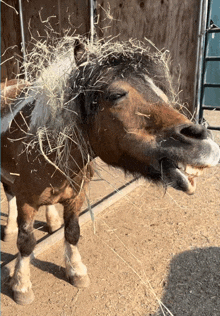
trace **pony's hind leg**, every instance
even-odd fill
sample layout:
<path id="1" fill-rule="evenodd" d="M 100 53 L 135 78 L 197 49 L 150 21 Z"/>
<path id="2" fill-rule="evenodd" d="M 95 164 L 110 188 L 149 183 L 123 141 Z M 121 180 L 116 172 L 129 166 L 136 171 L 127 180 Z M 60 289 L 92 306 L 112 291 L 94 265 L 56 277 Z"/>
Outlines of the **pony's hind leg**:
<path id="1" fill-rule="evenodd" d="M 33 228 L 34 216 L 36 212 L 36 209 L 26 203 L 21 204 L 18 198 L 18 229 L 19 227 L 18 235 L 17 244 L 19 252 L 17 259 L 17 261 L 11 283 L 14 296 L 14 300 L 19 304 L 23 305 L 30 304 L 34 299 L 34 295 L 32 289 L 32 285 L 30 279 L 30 263 L 31 255 L 33 251 L 36 244 L 36 240 L 33 233 Z"/>
<path id="2" fill-rule="evenodd" d="M 57 210 L 55 206 L 56 205 L 50 205 L 46 206 L 46 218 L 49 231 L 49 233 L 52 233 L 59 229 L 61 226 L 61 220 Z"/>
<path id="3" fill-rule="evenodd" d="M 4 183 L 3 184 L 3 185 L 5 193 L 8 203 L 8 217 L 7 224 L 4 230 L 4 241 L 7 242 L 14 240 L 17 236 L 18 232 L 17 221 L 17 209 L 16 198 L 12 192 L 10 186 L 9 186 Z"/>
<path id="4" fill-rule="evenodd" d="M 89 278 L 87 274 L 87 270 L 86 266 L 82 263 L 80 254 L 78 250 L 77 244 L 80 236 L 80 229 L 78 221 L 78 214 L 75 214 L 76 209 L 76 205 L 79 206 L 76 200 L 78 200 L 78 197 L 74 200 L 72 208 L 70 206 L 72 203 L 64 205 L 64 213 L 65 235 L 65 252 L 66 274 L 68 279 L 71 284 L 77 287 L 88 287 L 90 283 Z"/>

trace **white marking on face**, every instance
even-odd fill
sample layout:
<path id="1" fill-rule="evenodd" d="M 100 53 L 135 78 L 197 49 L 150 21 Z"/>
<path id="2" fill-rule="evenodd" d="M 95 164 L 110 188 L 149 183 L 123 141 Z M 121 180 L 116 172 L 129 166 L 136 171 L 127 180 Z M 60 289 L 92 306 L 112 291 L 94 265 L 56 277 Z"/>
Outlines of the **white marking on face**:
<path id="1" fill-rule="evenodd" d="M 153 80 L 146 75 L 144 76 L 145 80 L 149 83 L 150 88 L 154 91 L 156 95 L 162 99 L 165 103 L 168 103 L 169 101 L 168 97 L 165 94 L 161 89 L 154 84 Z"/>

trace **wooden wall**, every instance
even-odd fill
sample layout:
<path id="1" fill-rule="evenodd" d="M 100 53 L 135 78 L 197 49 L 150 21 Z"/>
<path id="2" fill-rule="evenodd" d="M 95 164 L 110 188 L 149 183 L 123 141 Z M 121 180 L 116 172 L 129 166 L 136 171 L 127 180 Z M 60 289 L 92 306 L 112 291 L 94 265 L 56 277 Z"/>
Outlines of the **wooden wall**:
<path id="1" fill-rule="evenodd" d="M 36 39 L 43 38 L 47 36 L 46 32 L 50 33 L 50 26 L 58 36 L 62 35 L 68 30 L 70 35 L 74 32 L 81 34 L 85 34 L 89 32 L 90 25 L 89 14 L 89 0 L 22 0 L 23 12 L 25 42 L 28 43 L 32 37 Z M 19 16 L 15 11 L 19 12 L 18 4 L 18 0 L 5 0 L 6 3 L 10 5 L 10 7 L 3 3 L 1 3 L 1 32 L 2 42 L 1 49 L 3 54 L 7 48 L 11 47 L 2 57 L 2 62 L 3 62 L 14 56 L 15 57 L 2 65 L 1 70 L 1 80 L 3 81 L 7 78 L 12 80 L 19 71 L 19 60 L 23 60 L 18 55 L 22 56 L 21 49 L 21 33 Z M 31 49 L 31 45 L 27 45 L 27 50 Z"/>
<path id="2" fill-rule="evenodd" d="M 172 61 L 171 68 L 175 83 L 183 91 L 179 94 L 181 102 L 186 102 L 192 111 L 192 107 L 194 90 L 194 79 L 196 59 L 198 19 L 199 7 L 200 0 L 98 0 L 97 12 L 99 16 L 97 29 L 99 37 L 113 36 L 117 36 L 116 40 L 126 40 L 133 38 L 143 40 L 145 37 L 151 40 L 160 49 L 169 49 Z M 70 32 L 76 29 L 77 34 L 84 34 L 89 32 L 89 0 L 23 0 L 24 24 L 26 41 L 30 40 L 30 31 L 35 38 L 38 34 L 45 36 L 45 21 L 50 17 L 50 22 L 55 31 L 63 34 L 64 30 L 70 29 Z M 8 46 L 17 45 L 18 48 L 9 51 L 1 58 L 4 60 L 19 52 L 21 40 L 19 21 L 19 17 L 14 10 L 8 7 L 2 3 L 2 54 Z M 2 65 L 2 79 L 14 77 L 17 70 L 17 62 L 13 59 Z M 17 0 L 7 0 L 7 2 L 18 10 Z"/>
<path id="3" fill-rule="evenodd" d="M 29 30 L 25 30 L 25 34 L 27 41 L 30 39 L 31 33 L 34 38 L 38 37 L 38 33 L 42 36 L 46 36 L 45 31 L 49 31 L 49 25 L 47 21 L 51 24 L 52 29 L 56 32 L 62 36 L 67 30 L 71 34 L 76 31 L 79 34 L 86 34 L 89 30 L 90 25 L 89 16 L 89 0 L 33 0 L 31 1 L 23 0 L 23 7 L 24 23 L 25 27 L 29 25 Z"/>
<path id="4" fill-rule="evenodd" d="M 194 86 L 196 59 L 198 23 L 200 0 L 110 0 L 98 0 L 99 6 L 98 11 L 100 18 L 99 27 L 103 30 L 98 32 L 105 36 L 114 36 L 118 35 L 117 39 L 122 40 L 127 40 L 130 38 L 135 38 L 142 40 L 146 37 L 152 41 L 159 49 L 169 49 L 172 61 L 171 68 L 175 83 L 182 91 L 179 96 L 181 101 L 188 103 L 189 108 L 193 111 Z M 106 19 L 106 12 L 110 15 L 110 19 Z"/>
<path id="5" fill-rule="evenodd" d="M 18 0 L 10 0 L 9 3 L 13 8 L 10 7 L 1 2 L 1 56 L 2 54 L 1 61 L 2 64 L 1 69 L 1 79 L 3 80 L 6 78 L 12 79 L 19 71 L 19 66 L 18 61 L 21 54 L 20 47 L 21 40 L 20 25 L 19 20 L 18 9 Z"/>

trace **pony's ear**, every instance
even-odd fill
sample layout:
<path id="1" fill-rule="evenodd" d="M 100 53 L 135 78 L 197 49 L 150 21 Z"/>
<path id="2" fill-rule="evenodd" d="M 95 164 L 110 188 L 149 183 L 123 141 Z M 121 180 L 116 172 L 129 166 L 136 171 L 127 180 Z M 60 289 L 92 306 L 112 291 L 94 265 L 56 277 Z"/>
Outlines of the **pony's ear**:
<path id="1" fill-rule="evenodd" d="M 86 49 L 84 43 L 83 43 L 79 41 L 81 40 L 77 39 L 74 44 L 74 55 L 76 64 L 79 65 L 81 63 L 86 52 Z"/>

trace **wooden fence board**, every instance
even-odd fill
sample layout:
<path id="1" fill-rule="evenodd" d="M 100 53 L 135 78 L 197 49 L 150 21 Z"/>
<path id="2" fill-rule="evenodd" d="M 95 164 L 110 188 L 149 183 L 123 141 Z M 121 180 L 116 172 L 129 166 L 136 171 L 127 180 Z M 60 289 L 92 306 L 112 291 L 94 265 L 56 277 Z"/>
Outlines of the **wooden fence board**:
<path id="1" fill-rule="evenodd" d="M 7 6 L 6 4 L 1 2 L 1 59 L 1 63 L 3 63 L 1 67 L 1 76 L 2 80 L 15 78 L 15 76 L 19 70 L 19 66 L 18 62 L 19 58 L 18 55 L 21 55 L 21 45 L 20 47 L 21 39 L 19 16 L 16 12 L 18 12 L 18 0 L 11 0 L 6 2 L 12 7 Z"/>
<path id="2" fill-rule="evenodd" d="M 200 0 L 134 0 L 113 0 L 110 2 L 107 0 L 98 0 L 99 28 L 98 33 L 105 37 L 112 36 L 117 36 L 117 40 L 127 40 L 131 38 L 135 38 L 142 40 L 146 37 L 152 41 L 159 49 L 169 49 L 172 61 L 171 70 L 176 85 L 181 91 L 180 98 L 182 102 L 188 102 L 190 110 L 194 110 L 192 106 L 194 94 L 194 81 L 196 60 L 197 42 L 198 20 Z"/>
<path id="3" fill-rule="evenodd" d="M 42 40 L 45 38 L 51 33 L 50 28 L 54 30 L 54 36 L 62 36 L 65 32 L 69 31 L 69 35 L 75 32 L 82 35 L 88 33 L 90 25 L 89 14 L 89 0 L 79 0 L 75 1 L 69 0 L 61 1 L 63 0 L 31 0 L 33 1 L 22 0 L 24 28 L 25 42 L 28 43 L 31 39 L 31 37 Z M 21 48 L 21 33 L 19 16 L 15 11 L 19 12 L 18 4 L 18 0 L 6 0 L 10 7 L 1 2 L 1 28 L 2 44 L 1 49 L 3 53 L 8 47 L 12 47 L 16 45 L 16 48 L 10 49 L 7 52 L 2 58 L 2 62 L 18 54 L 22 57 Z M 1 78 L 2 82 L 6 79 L 13 79 L 17 73 L 19 73 L 17 58 L 14 58 L 2 65 Z M 26 45 L 27 52 L 31 49 L 33 45 Z M 47 20 L 50 24 L 46 23 Z"/>
<path id="4" fill-rule="evenodd" d="M 97 12 L 99 16 L 97 29 L 100 37 L 117 36 L 117 40 L 127 40 L 131 38 L 136 38 L 142 40 L 146 37 L 152 41 L 160 49 L 169 49 L 172 61 L 171 70 L 176 86 L 181 90 L 180 97 L 181 102 L 188 103 L 189 110 L 193 111 L 194 86 L 197 45 L 197 37 L 199 6 L 200 0 L 110 0 L 97 0 L 98 6 Z M 50 16 L 56 16 L 50 19 L 50 23 L 56 32 L 63 34 L 65 30 L 70 29 L 70 33 L 75 29 L 77 34 L 84 34 L 89 32 L 89 0 L 80 0 L 76 1 L 68 0 L 63 1 L 59 0 L 33 0 L 31 1 L 23 0 L 24 24 L 26 41 L 28 42 L 30 38 L 30 30 L 35 38 L 38 32 L 41 36 L 45 34 L 45 24 L 41 21 L 46 21 Z M 9 46 L 18 45 L 14 51 L 10 50 L 2 58 L 2 62 L 17 53 L 22 54 L 19 50 L 21 41 L 19 21 L 19 17 L 12 8 L 8 7 L 2 3 L 2 53 Z M 14 78 L 17 68 L 17 64 L 15 60 L 11 60 L 2 65 L 2 80 Z M 7 2 L 18 10 L 18 4 L 16 0 L 7 0 Z"/>

